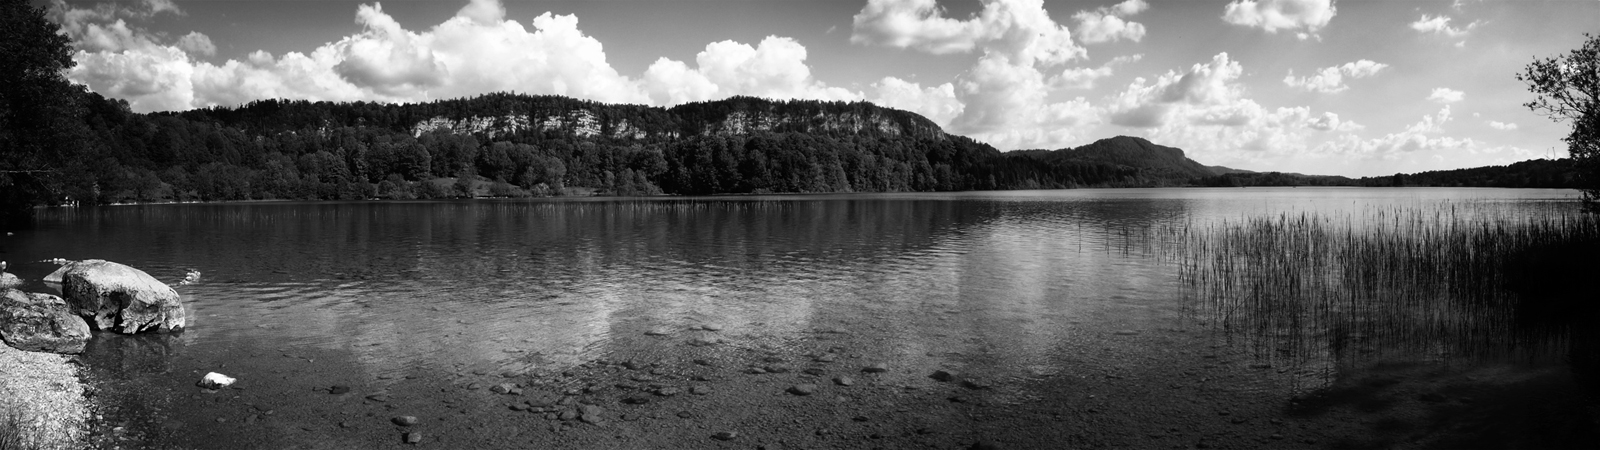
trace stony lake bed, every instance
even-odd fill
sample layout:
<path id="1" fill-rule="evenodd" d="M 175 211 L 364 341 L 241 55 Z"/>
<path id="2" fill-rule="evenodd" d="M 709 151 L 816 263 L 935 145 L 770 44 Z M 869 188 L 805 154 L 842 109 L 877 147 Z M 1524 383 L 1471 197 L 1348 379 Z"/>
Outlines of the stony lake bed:
<path id="1" fill-rule="evenodd" d="M 1470 356 L 1447 350 L 1415 352 L 1412 343 L 1358 337 L 1350 355 L 1337 363 L 1288 353 L 1256 336 L 1225 329 L 1213 313 L 1184 298 L 1177 270 L 1130 236 L 1149 223 L 1235 216 L 1261 210 L 1338 210 L 1351 202 L 1408 205 L 1461 195 L 1455 191 L 1282 189 L 1234 199 L 1200 190 L 1134 190 L 928 195 L 783 196 L 747 199 L 197 205 L 167 205 L 58 211 L 0 245 L 12 261 L 103 258 L 136 266 L 175 285 L 189 308 L 190 325 L 180 333 L 127 335 L 98 332 L 82 355 L 67 358 L 83 378 L 94 415 L 87 434 L 95 448 L 1227 448 L 1583 448 L 1595 441 L 1597 411 L 1557 349 Z M 214 392 L 195 386 L 210 371 L 239 380 Z M 50 263 L 12 264 L 22 278 L 37 279 L 54 268 Z M 1526 201 L 1528 191 L 1474 192 L 1474 196 Z M 176 285 L 191 271 L 205 273 L 192 284 Z"/>
<path id="2" fill-rule="evenodd" d="M 1502 365 L 1463 370 L 1415 362 L 1380 364 L 1362 377 L 1317 390 L 1296 391 L 1283 384 L 1283 373 L 1199 330 L 1172 329 L 1107 335 L 1130 354 L 1104 347 L 1096 355 L 1059 363 L 1082 368 L 1061 373 L 995 378 L 960 352 L 889 356 L 872 351 L 874 335 L 836 328 L 819 330 L 800 342 L 739 345 L 751 336 L 694 330 L 648 336 L 644 352 L 617 354 L 556 372 L 501 372 L 470 368 L 360 377 L 318 366 L 317 359 L 338 355 L 289 350 L 260 364 L 215 364 L 241 381 L 219 392 L 195 388 L 188 372 L 152 385 L 132 386 L 118 380 L 98 379 L 97 401 L 108 419 L 94 424 L 97 446 L 105 448 L 401 448 L 410 444 L 449 448 L 1577 448 L 1594 441 L 1592 405 L 1566 394 L 1576 388 L 1566 369 Z M 147 404 L 152 394 L 166 403 Z"/>

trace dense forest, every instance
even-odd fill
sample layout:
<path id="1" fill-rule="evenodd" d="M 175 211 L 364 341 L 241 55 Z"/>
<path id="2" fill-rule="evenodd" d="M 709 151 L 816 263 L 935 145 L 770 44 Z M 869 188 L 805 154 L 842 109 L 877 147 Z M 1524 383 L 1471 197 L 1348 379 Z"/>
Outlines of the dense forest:
<path id="1" fill-rule="evenodd" d="M 583 194 L 617 195 L 930 191 L 1149 186 L 1287 186 L 1292 185 L 1570 187 L 1575 177 L 1569 160 L 1535 160 L 1512 165 L 1359 179 L 1245 171 L 1204 166 L 1184 156 L 1181 150 L 1130 137 L 1109 138 L 1074 149 L 1001 152 L 985 144 L 947 133 L 920 115 L 859 102 L 779 101 L 742 97 L 663 108 L 606 104 L 563 97 L 496 94 L 419 104 L 346 103 L 264 100 L 236 107 L 149 114 L 132 113 L 125 102 L 83 92 L 78 163 L 43 175 L 75 180 L 52 184 L 48 203 L 102 204 L 106 203 L 267 199 L 396 199 Z"/>
<path id="2" fill-rule="evenodd" d="M 68 183 L 44 183 L 52 189 L 46 203 L 96 204 L 130 202 L 272 199 L 390 199 L 558 195 L 577 192 L 621 195 L 807 192 L 872 192 L 1179 185 L 1185 181 L 1152 169 L 1108 161 L 1011 156 L 964 137 L 949 135 L 924 117 L 863 102 L 775 101 L 744 97 L 665 108 L 605 104 L 562 97 L 497 94 L 419 104 L 344 103 L 266 100 L 231 108 L 212 108 L 173 113 L 135 114 L 123 101 L 82 93 L 82 127 L 76 140 L 83 146 L 71 165 L 40 176 L 73 179 Z"/>

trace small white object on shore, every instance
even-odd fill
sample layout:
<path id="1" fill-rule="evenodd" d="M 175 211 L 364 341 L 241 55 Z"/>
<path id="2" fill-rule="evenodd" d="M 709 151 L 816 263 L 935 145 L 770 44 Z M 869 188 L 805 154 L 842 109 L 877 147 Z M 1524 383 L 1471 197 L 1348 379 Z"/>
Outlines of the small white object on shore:
<path id="1" fill-rule="evenodd" d="M 215 372 L 211 372 L 204 376 L 198 384 L 202 388 L 215 390 L 224 388 L 234 383 L 237 379 Z"/>

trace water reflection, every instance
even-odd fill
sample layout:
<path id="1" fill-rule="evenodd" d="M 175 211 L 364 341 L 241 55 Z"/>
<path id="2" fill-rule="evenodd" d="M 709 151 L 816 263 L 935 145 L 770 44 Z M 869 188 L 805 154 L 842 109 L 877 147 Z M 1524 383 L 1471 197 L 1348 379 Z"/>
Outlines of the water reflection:
<path id="1" fill-rule="evenodd" d="M 295 203 L 148 206 L 47 210 L 36 227 L 5 243 L 8 259 L 101 258 L 131 264 L 175 285 L 190 268 L 207 274 L 202 283 L 177 287 L 192 309 L 190 331 L 158 342 L 123 338 L 98 340 L 89 359 L 134 374 L 207 371 L 226 363 L 242 380 L 290 379 L 314 363 L 343 378 L 367 380 L 377 389 L 411 376 L 451 383 L 470 373 L 553 372 L 611 354 L 669 351 L 695 335 L 684 330 L 702 324 L 720 325 L 731 346 L 826 349 L 828 332 L 847 331 L 863 346 L 852 351 L 912 368 L 894 376 L 915 377 L 934 367 L 951 367 L 997 380 L 1104 372 L 1114 377 L 1173 363 L 1167 357 L 1189 326 L 1177 276 L 1155 231 L 1286 211 L 1313 211 L 1339 218 L 1363 207 L 1396 207 L 1451 200 L 1559 209 L 1574 197 L 1566 191 L 1325 189 L 1153 189 L 944 194 L 800 196 L 631 200 Z M 644 335 L 655 329 L 672 330 L 670 339 Z M 49 272 L 37 264 L 19 270 Z"/>

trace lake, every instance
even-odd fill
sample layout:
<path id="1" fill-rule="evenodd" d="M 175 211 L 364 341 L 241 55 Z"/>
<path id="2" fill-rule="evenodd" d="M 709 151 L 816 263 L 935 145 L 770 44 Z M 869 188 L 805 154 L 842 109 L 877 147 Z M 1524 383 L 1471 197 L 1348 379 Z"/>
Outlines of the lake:
<path id="1" fill-rule="evenodd" d="M 1386 445 L 1422 436 L 1442 442 L 1425 417 L 1442 402 L 1416 401 L 1417 389 L 1475 380 L 1548 380 L 1535 387 L 1566 386 L 1559 351 L 1500 352 L 1487 359 L 1463 353 L 1386 351 L 1412 344 L 1374 340 L 1354 363 L 1275 358 L 1233 331 L 1188 292 L 1167 231 L 1239 222 L 1255 217 L 1309 213 L 1342 220 L 1358 231 L 1376 210 L 1458 211 L 1466 220 L 1577 210 L 1576 191 L 1451 188 L 1185 188 L 944 193 L 383 202 L 283 202 L 128 206 L 42 210 L 35 226 L 0 240 L 0 257 L 25 279 L 38 280 L 55 268 L 50 258 L 113 260 L 139 268 L 177 288 L 190 311 L 190 329 L 175 335 L 124 337 L 100 334 L 83 358 L 104 409 L 97 434 L 111 444 L 163 448 L 382 448 L 402 445 L 402 432 L 419 428 L 434 447 L 652 448 L 717 446 L 950 447 L 986 439 L 1024 448 L 1197 445 L 1216 447 Z M 520 402 L 540 390 L 605 407 L 600 425 L 561 420 L 557 411 L 527 413 Z M 212 370 L 239 378 L 238 389 L 201 393 L 193 383 Z M 1387 373 L 1361 393 L 1406 388 L 1387 403 L 1337 396 Z M 1317 392 L 1337 394 L 1312 413 L 1293 413 Z M 936 370 L 949 370 L 972 382 L 965 387 L 928 378 Z M 389 416 L 421 415 L 424 425 L 408 428 L 388 424 Z M 792 383 L 819 384 L 820 395 L 784 393 Z M 487 388 L 516 382 L 528 395 L 498 395 Z M 726 428 L 744 434 L 727 442 L 706 437 Z M 841 374 L 856 377 L 854 387 L 829 382 Z M 197 283 L 178 285 L 191 270 L 201 273 Z M 711 395 L 688 394 L 694 385 L 711 386 Z M 353 393 L 329 393 L 334 385 L 351 386 Z M 860 372 L 875 363 L 888 371 Z"/>

